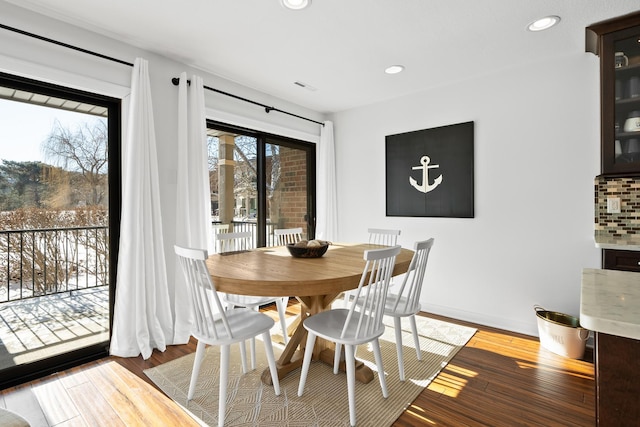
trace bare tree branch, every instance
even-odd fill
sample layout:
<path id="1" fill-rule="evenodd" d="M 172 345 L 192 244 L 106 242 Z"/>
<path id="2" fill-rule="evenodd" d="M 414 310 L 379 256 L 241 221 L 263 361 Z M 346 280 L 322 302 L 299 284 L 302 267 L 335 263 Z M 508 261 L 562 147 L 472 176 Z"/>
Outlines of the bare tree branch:
<path id="1" fill-rule="evenodd" d="M 56 119 L 52 131 L 43 144 L 42 149 L 46 158 L 65 170 L 81 174 L 84 180 L 86 194 L 84 195 L 85 203 L 89 205 L 99 205 L 105 202 L 107 195 L 108 141 L 107 120 L 97 119 L 92 122 L 85 122 L 74 130 L 65 127 Z"/>

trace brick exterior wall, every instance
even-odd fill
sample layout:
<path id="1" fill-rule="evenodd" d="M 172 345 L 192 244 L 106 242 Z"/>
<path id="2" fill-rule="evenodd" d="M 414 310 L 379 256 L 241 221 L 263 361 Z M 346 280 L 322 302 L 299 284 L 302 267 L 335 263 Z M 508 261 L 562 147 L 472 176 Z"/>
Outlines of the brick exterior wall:
<path id="1" fill-rule="evenodd" d="M 270 216 L 275 228 L 289 228 L 302 227 L 303 232 L 306 236 L 306 225 L 305 216 L 307 213 L 307 169 L 306 154 L 304 151 L 280 146 L 280 166 L 281 174 L 280 179 L 270 206 L 271 211 Z"/>

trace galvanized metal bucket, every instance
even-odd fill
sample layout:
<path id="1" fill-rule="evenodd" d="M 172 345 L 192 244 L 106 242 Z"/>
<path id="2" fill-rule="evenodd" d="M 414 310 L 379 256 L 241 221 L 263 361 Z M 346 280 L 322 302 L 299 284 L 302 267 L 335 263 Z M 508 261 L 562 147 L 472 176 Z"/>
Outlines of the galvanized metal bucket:
<path id="1" fill-rule="evenodd" d="M 540 341 L 542 346 L 555 353 L 570 358 L 579 359 L 583 357 L 587 340 L 589 336 L 589 331 L 581 327 L 578 318 L 567 314 L 547 310 L 535 304 L 534 308 L 536 315 Z"/>

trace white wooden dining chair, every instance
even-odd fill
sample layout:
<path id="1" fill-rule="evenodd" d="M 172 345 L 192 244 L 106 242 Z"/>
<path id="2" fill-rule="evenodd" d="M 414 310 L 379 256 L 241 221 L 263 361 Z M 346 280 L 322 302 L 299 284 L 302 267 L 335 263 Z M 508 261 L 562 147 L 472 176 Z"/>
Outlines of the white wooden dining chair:
<path id="1" fill-rule="evenodd" d="M 187 400 L 191 400 L 194 395 L 200 369 L 205 353 L 206 345 L 220 346 L 220 366 L 218 416 L 218 426 L 224 426 L 226 408 L 230 345 L 236 343 L 240 343 L 240 348 L 244 348 L 244 341 L 262 335 L 275 394 L 280 396 L 280 387 L 273 348 L 270 335 L 270 330 L 274 324 L 274 320 L 265 314 L 246 308 L 237 308 L 225 311 L 223 308 L 205 263 L 208 255 L 206 250 L 193 249 L 174 246 L 175 252 L 180 262 L 189 289 L 189 293 L 194 312 L 195 328 L 191 335 L 197 340 L 197 345 L 192 373 L 188 391 Z M 244 365 L 243 372 L 247 373 Z"/>
<path id="2" fill-rule="evenodd" d="M 302 233 L 303 231 L 301 227 L 296 228 L 278 229 L 274 229 L 274 242 L 276 246 L 284 246 L 284 245 L 297 243 L 298 241 L 302 240 Z"/>
<path id="3" fill-rule="evenodd" d="M 433 238 L 416 242 L 414 246 L 414 253 L 409 267 L 405 275 L 401 285 L 397 292 L 389 292 L 385 307 L 384 314 L 393 318 L 394 322 L 395 336 L 397 352 L 399 375 L 400 381 L 405 381 L 401 320 L 404 316 L 409 318 L 417 359 L 421 361 L 421 352 L 417 330 L 415 315 L 421 310 L 420 299 L 428 258 L 434 242 Z M 362 298 L 358 298 L 355 303 L 359 305 L 363 303 Z"/>
<path id="4" fill-rule="evenodd" d="M 218 253 L 218 243 L 217 245 L 216 239 L 216 235 L 220 233 L 228 233 L 229 231 L 229 224 L 212 224 L 211 228 L 212 236 L 212 241 L 216 242 L 214 246 L 214 253 Z"/>
<path id="5" fill-rule="evenodd" d="M 400 252 L 401 246 L 365 251 L 363 257 L 366 262 L 356 293 L 356 299 L 362 298 L 363 304 L 359 306 L 353 304 L 348 308 L 336 308 L 316 314 L 305 319 L 303 325 L 308 332 L 298 391 L 298 396 L 302 396 L 308 373 L 316 337 L 335 342 L 334 374 L 338 373 L 342 344 L 345 348 L 345 356 L 350 424 L 355 427 L 356 421 L 355 392 L 355 356 L 358 345 L 371 342 L 378 371 L 378 375 L 383 397 L 388 397 L 379 339 L 385 329 L 382 322 L 389 283 L 394 266 L 396 257 Z"/>
<path id="6" fill-rule="evenodd" d="M 288 244 L 294 244 L 302 240 L 302 236 L 303 230 L 300 226 L 296 228 L 278 229 L 274 229 L 274 244 L 277 246 L 284 246 Z M 283 303 L 284 307 L 287 307 L 289 299 L 289 297 L 283 297 Z"/>
<path id="7" fill-rule="evenodd" d="M 388 246 L 393 246 L 397 245 L 397 240 L 399 235 L 401 234 L 401 230 L 397 229 L 390 229 L 368 228 L 368 243 L 372 244 Z M 350 301 L 353 299 L 354 291 L 345 291 L 343 295 L 343 306 L 347 307 Z"/>
<path id="8" fill-rule="evenodd" d="M 259 296 L 253 296 L 225 293 L 222 298 L 225 301 L 227 308 L 242 307 L 250 308 L 257 311 L 260 306 L 275 303 L 278 312 L 280 325 L 282 329 L 284 343 L 287 344 L 289 338 L 287 332 L 286 319 L 285 314 L 288 298 Z M 217 249 L 220 254 L 237 251 L 249 250 L 252 246 L 251 242 L 252 236 L 252 232 L 233 232 L 229 233 L 220 233 L 216 234 L 216 243 Z M 251 368 L 255 369 L 256 362 L 255 349 L 255 339 L 250 340 Z M 244 350 L 241 357 L 245 358 Z"/>

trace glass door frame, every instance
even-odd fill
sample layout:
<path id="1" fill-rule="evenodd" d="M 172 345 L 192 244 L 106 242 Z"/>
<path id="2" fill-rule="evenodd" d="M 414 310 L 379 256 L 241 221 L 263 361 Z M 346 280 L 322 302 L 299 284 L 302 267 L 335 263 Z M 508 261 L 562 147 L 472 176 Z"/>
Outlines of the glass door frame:
<path id="1" fill-rule="evenodd" d="M 108 356 L 113 324 L 113 312 L 115 301 L 115 294 L 120 228 L 121 202 L 121 137 L 122 133 L 121 112 L 121 99 L 111 97 L 48 83 L 0 72 L 0 85 L 16 89 L 104 107 L 108 109 L 108 121 L 107 125 L 108 137 L 108 201 L 109 219 L 108 225 L 109 267 L 109 340 L 29 363 L 5 369 L 0 380 L 0 389 L 16 385 L 91 361 Z"/>
<path id="2" fill-rule="evenodd" d="M 258 196 L 257 207 L 257 236 L 256 247 L 263 247 L 267 245 L 267 196 L 266 173 L 267 169 L 266 160 L 266 148 L 267 144 L 283 146 L 304 151 L 306 155 L 307 169 L 306 181 L 307 187 L 307 212 L 306 219 L 308 239 L 315 239 L 316 207 L 316 144 L 270 133 L 248 129 L 211 120 L 207 120 L 206 124 L 207 128 L 230 132 L 255 137 L 257 141 L 257 157 L 256 161 L 257 177 L 257 192 Z"/>

